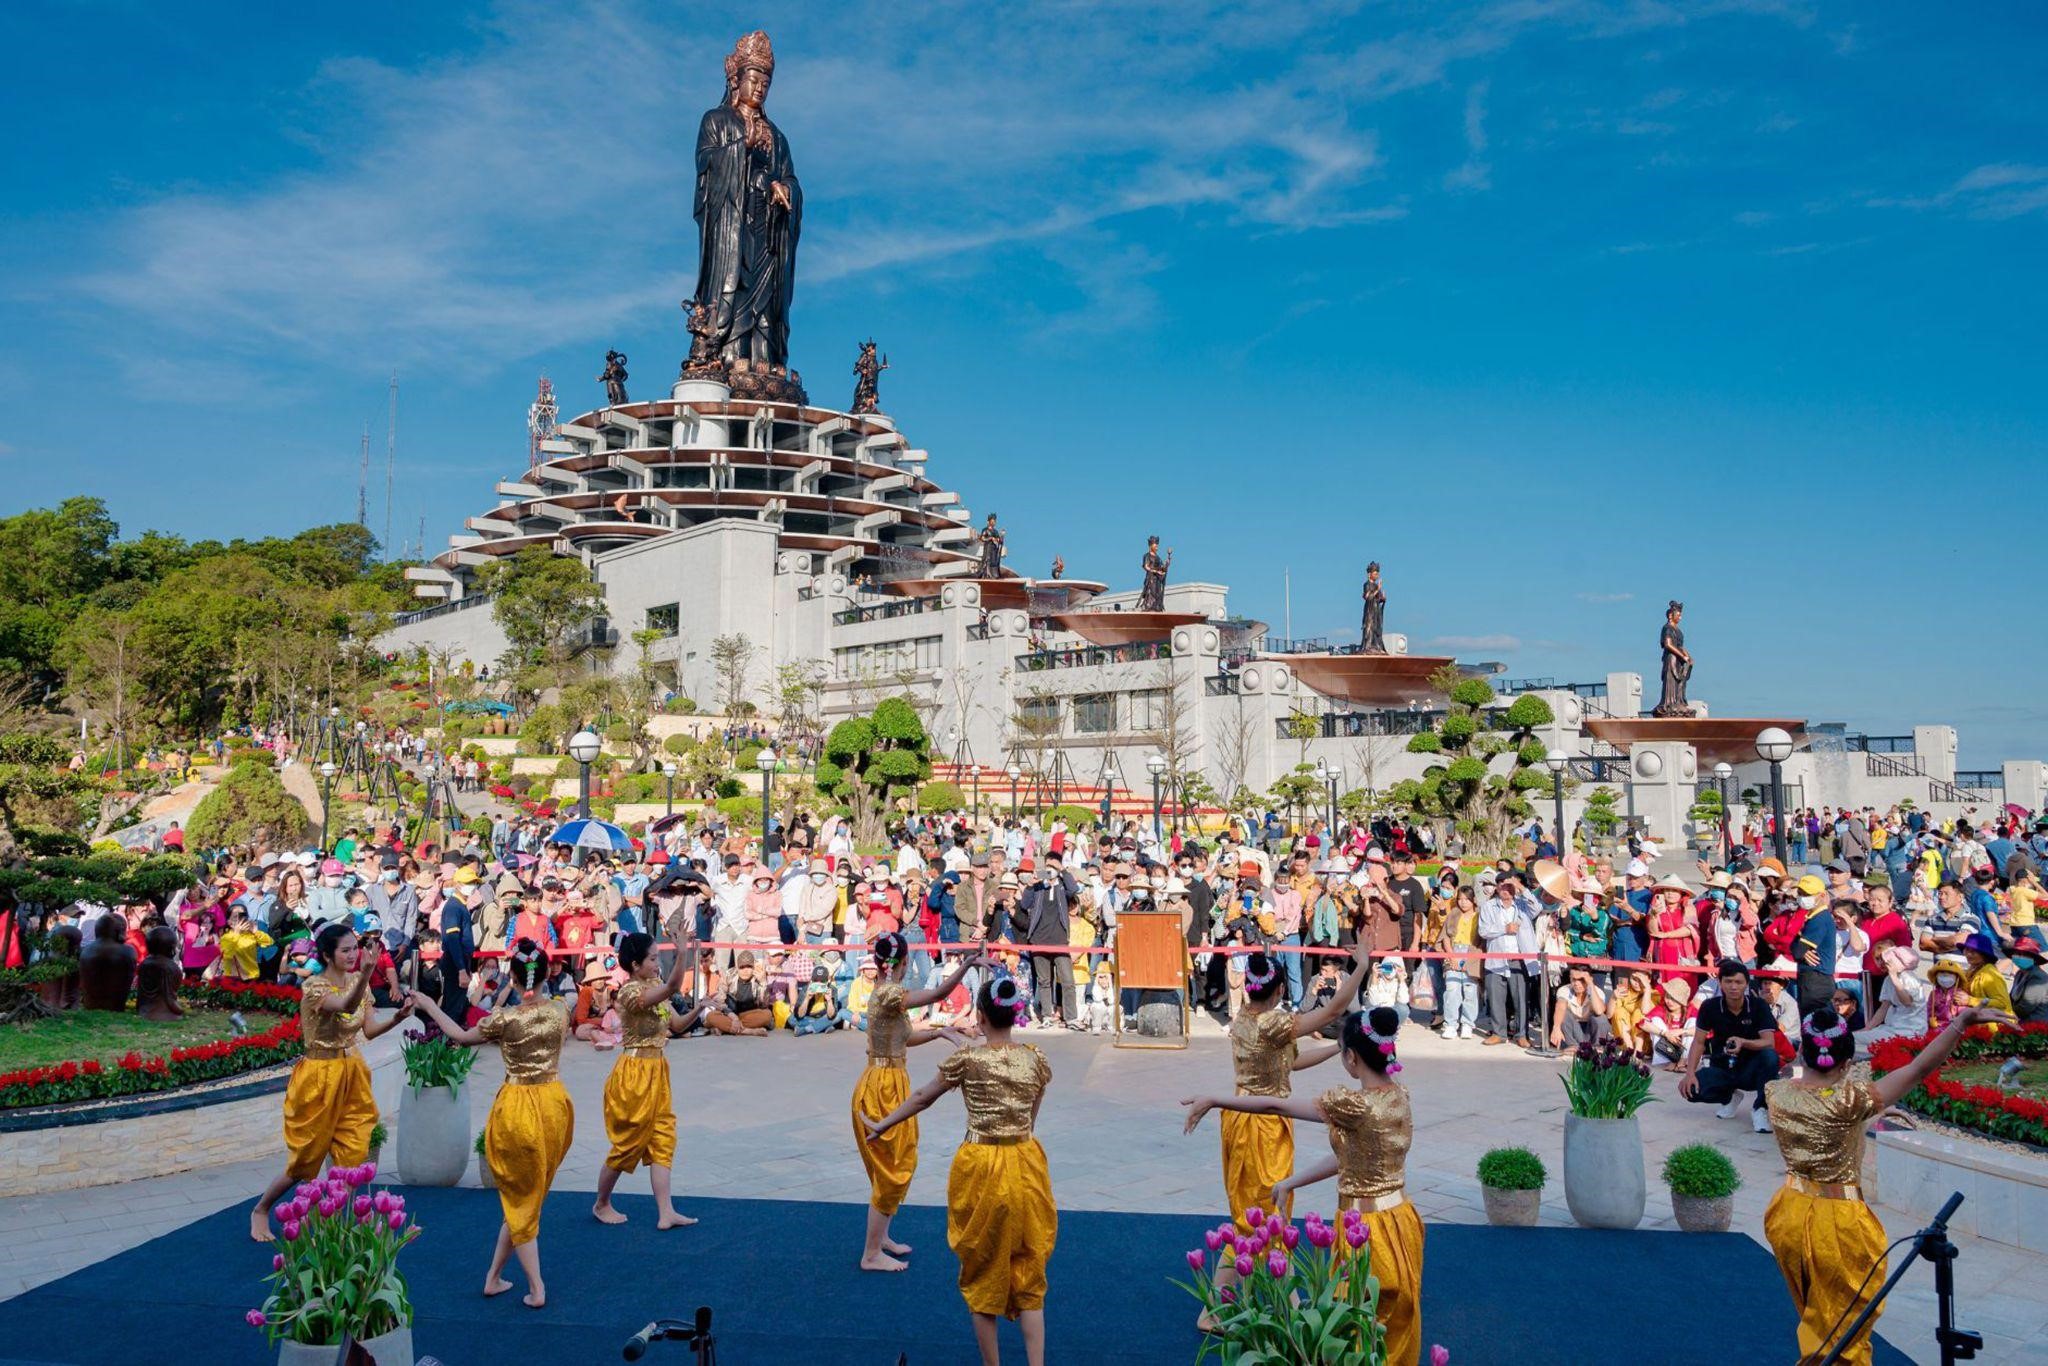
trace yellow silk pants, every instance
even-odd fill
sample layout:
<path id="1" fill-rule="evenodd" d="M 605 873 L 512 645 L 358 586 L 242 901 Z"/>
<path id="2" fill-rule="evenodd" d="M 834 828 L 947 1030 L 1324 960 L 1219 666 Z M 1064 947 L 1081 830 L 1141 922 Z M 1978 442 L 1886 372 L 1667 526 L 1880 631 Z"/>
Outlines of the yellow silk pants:
<path id="1" fill-rule="evenodd" d="M 1818 1197 L 1786 1185 L 1780 1189 L 1767 1208 L 1763 1227 L 1799 1314 L 1798 1337 L 1801 1364 L 1818 1361 L 1828 1346 L 1830 1330 L 1845 1331 L 1862 1306 L 1856 1290 L 1861 1282 L 1866 1297 L 1885 1281 L 1884 1254 L 1888 1240 L 1878 1219 L 1861 1199 Z M 1876 1315 L 1839 1359 L 1850 1366 L 1868 1366 L 1872 1358 L 1871 1334 Z"/>
<path id="2" fill-rule="evenodd" d="M 868 1065 L 862 1073 L 851 1099 L 851 1116 L 858 1149 L 871 1183 L 871 1204 L 885 1215 L 894 1215 L 907 1194 L 917 1166 L 918 1122 L 914 1117 L 898 1124 L 878 1140 L 870 1140 L 862 1118 L 882 1119 L 899 1107 L 911 1094 L 907 1071 L 902 1067 Z"/>
<path id="3" fill-rule="evenodd" d="M 626 1055 L 619 1058 L 608 1078 L 603 1097 L 604 1123 L 611 1147 L 605 1164 L 617 1171 L 632 1173 L 643 1163 L 661 1168 L 673 1165 L 676 1130 L 669 1065 L 666 1057 Z"/>
<path id="4" fill-rule="evenodd" d="M 1225 1110 L 1220 1120 L 1223 1178 L 1231 1215 L 1240 1232 L 1251 1232 L 1245 1213 L 1253 1207 L 1274 1213 L 1272 1193 L 1274 1186 L 1292 1176 L 1295 1156 L 1293 1122 L 1288 1116 L 1249 1114 Z M 1291 1216 L 1292 1197 L 1281 1212 L 1283 1219 Z"/>
<path id="5" fill-rule="evenodd" d="M 1042 1309 L 1046 1292 L 1046 1266 L 1057 1239 L 1057 1214 L 1044 1151 L 1035 1137 L 1016 1144 L 961 1143 L 954 1157 L 948 1181 L 948 1243 L 960 1260 L 959 1287 L 970 1312 L 1013 1318 L 1025 1311 Z"/>
<path id="6" fill-rule="evenodd" d="M 1405 1200 L 1391 1209 L 1367 1211 L 1362 1215 L 1370 1236 L 1365 1248 L 1370 1273 L 1379 1284 L 1377 1315 L 1385 1331 L 1385 1360 L 1388 1366 L 1418 1366 L 1422 1343 L 1420 1301 L 1422 1282 L 1425 1228 L 1412 1202 Z M 1360 1202 L 1340 1201 L 1340 1209 Z"/>
<path id="7" fill-rule="evenodd" d="M 572 1100 L 558 1079 L 538 1085 L 503 1084 L 496 1095 L 485 1128 L 485 1151 L 495 1179 L 511 1243 L 516 1247 L 537 1238 L 542 1204 L 556 1172 L 569 1149 L 573 1135 L 574 1115 Z"/>
<path id="8" fill-rule="evenodd" d="M 283 1117 L 284 1140 L 291 1159 L 286 1171 L 295 1182 L 315 1179 L 327 1159 L 341 1166 L 361 1165 L 367 1158 L 372 1132 L 378 1120 L 369 1070 L 360 1055 L 352 1051 L 340 1058 L 301 1058 L 294 1068 L 284 1098 Z"/>

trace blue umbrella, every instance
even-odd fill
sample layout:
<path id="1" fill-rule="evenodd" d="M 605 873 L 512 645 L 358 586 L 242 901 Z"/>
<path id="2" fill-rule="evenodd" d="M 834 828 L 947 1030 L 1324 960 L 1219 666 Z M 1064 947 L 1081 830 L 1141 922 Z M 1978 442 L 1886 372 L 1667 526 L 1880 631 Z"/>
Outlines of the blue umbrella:
<path id="1" fill-rule="evenodd" d="M 629 852 L 633 847 L 631 839 L 622 828 L 609 822 L 593 818 L 575 818 L 562 823 L 547 838 L 547 843 L 568 845 L 577 850 L 596 849 L 611 852 Z"/>

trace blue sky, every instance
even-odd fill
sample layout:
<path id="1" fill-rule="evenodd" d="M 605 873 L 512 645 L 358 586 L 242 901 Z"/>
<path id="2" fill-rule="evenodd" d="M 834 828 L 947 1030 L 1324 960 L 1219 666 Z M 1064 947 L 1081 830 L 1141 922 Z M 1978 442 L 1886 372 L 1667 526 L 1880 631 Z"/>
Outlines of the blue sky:
<path id="1" fill-rule="evenodd" d="M 2048 19 L 2035 4 L 1633 3 L 1272 3 L 822 4 L 178 5 L 17 0 L 0 12 L 0 43 L 29 54 L 0 93 L 9 206 L 0 224 L 0 455 L 7 511 L 83 491 L 106 497 L 126 529 L 256 535 L 354 515 L 359 431 L 373 428 L 372 529 L 381 530 L 385 380 L 402 382 L 395 539 L 440 543 L 524 458 L 524 410 L 543 371 L 573 411 L 597 405 L 604 348 L 630 352 L 635 395 L 664 389 L 685 346 L 677 301 L 693 287 L 690 143 L 734 37 L 764 25 L 780 59 L 768 110 L 790 137 L 807 200 L 792 348 L 815 398 L 844 403 L 856 341 L 872 333 L 891 357 L 883 402 L 975 511 L 1002 515 L 1016 567 L 1131 583 L 1147 529 L 1177 548 L 1176 576 L 1231 583 L 1235 609 L 1281 624 L 1285 567 L 1297 635 L 1352 632 L 1363 562 L 1387 565 L 1390 631 L 1528 676 L 1653 675 L 1661 603 L 1685 598 L 1699 695 L 1721 714 L 1796 714 L 1884 734 L 1936 719 L 1960 725 L 1965 765 L 2048 754 L 2048 709 L 2030 683 L 2048 663 L 2030 605 L 2048 410 L 2042 327 L 2048 200 Z"/>

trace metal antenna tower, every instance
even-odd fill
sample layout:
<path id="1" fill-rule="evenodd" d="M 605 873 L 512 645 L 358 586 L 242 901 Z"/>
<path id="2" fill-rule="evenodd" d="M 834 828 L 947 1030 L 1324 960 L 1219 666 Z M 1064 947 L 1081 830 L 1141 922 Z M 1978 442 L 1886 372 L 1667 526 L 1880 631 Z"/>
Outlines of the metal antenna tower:
<path id="1" fill-rule="evenodd" d="M 369 429 L 365 421 L 361 439 L 357 522 L 367 531 L 367 484 L 369 465 Z"/>
<path id="2" fill-rule="evenodd" d="M 389 409 L 387 435 L 387 470 L 385 519 L 383 545 L 387 556 L 391 553 L 393 494 L 395 478 L 395 440 L 398 406 L 398 376 L 394 370 L 389 385 Z"/>

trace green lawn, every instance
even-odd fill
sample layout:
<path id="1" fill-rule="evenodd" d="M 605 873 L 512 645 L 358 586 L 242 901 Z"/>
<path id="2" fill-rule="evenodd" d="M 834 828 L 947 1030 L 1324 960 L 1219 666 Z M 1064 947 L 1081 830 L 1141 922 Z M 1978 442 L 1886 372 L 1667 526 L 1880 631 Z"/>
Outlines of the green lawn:
<path id="1" fill-rule="evenodd" d="M 1964 1085 L 1998 1087 L 1997 1075 L 2003 1060 L 1986 1061 L 1946 1065 L 1939 1074 L 1945 1080 Z M 2048 1101 L 2048 1058 L 2024 1060 L 2014 1093 L 2031 1099 Z"/>
<path id="2" fill-rule="evenodd" d="M 145 1021 L 131 1012 L 115 1015 L 107 1012 L 76 1010 L 31 1024 L 0 1027 L 0 1073 L 94 1058 L 106 1064 L 133 1050 L 146 1056 L 168 1053 L 171 1049 L 229 1037 L 233 1032 L 227 1011 L 191 1009 L 182 1020 L 162 1023 Z M 246 1016 L 252 1033 L 270 1028 L 276 1021 L 270 1014 L 256 1013 Z"/>

